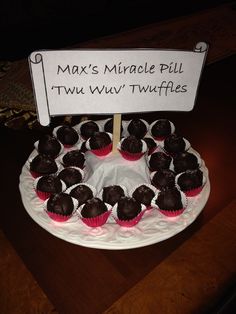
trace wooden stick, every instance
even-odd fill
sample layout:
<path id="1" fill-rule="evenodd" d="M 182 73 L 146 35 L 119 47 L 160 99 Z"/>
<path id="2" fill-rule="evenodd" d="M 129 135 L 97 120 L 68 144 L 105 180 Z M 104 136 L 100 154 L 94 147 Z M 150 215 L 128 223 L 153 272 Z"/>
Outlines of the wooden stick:
<path id="1" fill-rule="evenodd" d="M 114 153 L 118 153 L 117 146 L 120 140 L 121 128 L 121 114 L 119 113 L 115 113 L 113 117 L 113 147 L 112 152 Z"/>

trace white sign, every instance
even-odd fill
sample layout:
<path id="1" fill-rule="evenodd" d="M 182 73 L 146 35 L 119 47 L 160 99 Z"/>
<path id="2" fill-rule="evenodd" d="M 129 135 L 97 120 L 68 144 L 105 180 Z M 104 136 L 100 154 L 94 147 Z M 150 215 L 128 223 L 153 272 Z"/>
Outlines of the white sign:
<path id="1" fill-rule="evenodd" d="M 208 47 L 205 43 L 198 43 L 193 51 L 147 49 L 71 50 L 47 51 L 35 51 L 29 57 L 29 61 L 34 90 L 35 100 L 37 107 L 39 121 L 43 125 L 49 125 L 51 116 L 61 115 L 96 114 L 106 114 L 140 112 L 155 111 L 189 111 L 193 109 L 200 77 L 206 56 Z"/>

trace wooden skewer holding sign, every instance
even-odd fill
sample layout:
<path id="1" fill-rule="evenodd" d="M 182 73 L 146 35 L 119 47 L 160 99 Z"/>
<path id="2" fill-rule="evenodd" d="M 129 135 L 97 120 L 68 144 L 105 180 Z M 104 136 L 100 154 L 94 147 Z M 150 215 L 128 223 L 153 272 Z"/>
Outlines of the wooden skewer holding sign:
<path id="1" fill-rule="evenodd" d="M 121 128 L 121 114 L 119 113 L 117 113 L 113 115 L 113 144 L 112 153 L 118 153 L 117 146 L 120 140 Z"/>

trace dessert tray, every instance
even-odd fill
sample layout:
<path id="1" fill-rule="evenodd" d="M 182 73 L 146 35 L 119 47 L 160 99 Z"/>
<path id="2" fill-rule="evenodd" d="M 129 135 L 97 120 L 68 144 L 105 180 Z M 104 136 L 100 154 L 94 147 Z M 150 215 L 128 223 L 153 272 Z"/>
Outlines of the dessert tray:
<path id="1" fill-rule="evenodd" d="M 167 217 L 162 214 L 155 208 L 146 211 L 138 224 L 130 228 L 118 226 L 114 220 L 109 218 L 106 224 L 99 227 L 93 228 L 89 227 L 82 222 L 78 215 L 74 215 L 68 220 L 64 222 L 57 222 L 51 219 L 44 210 L 43 203 L 37 196 L 34 190 L 33 185 L 34 178 L 31 176 L 28 165 L 28 161 L 24 164 L 19 180 L 19 187 L 23 204 L 27 212 L 36 223 L 53 235 L 68 242 L 85 247 L 114 250 L 127 249 L 142 247 L 160 242 L 174 236 L 189 226 L 196 219 L 203 209 L 208 199 L 210 192 L 210 186 L 208 170 L 203 160 L 202 161 L 201 169 L 206 179 L 206 183 L 198 196 L 186 198 L 188 202 L 187 207 L 183 213 L 176 217 Z M 97 191 L 106 184 L 120 184 L 124 186 L 128 189 L 132 189 L 136 185 L 145 183 L 150 184 L 149 174 L 147 164 L 147 157 L 143 156 L 139 161 L 132 162 L 124 160 L 119 154 L 111 154 L 104 158 L 98 158 L 89 152 L 85 152 L 87 172 L 85 171 L 85 182 L 96 187 Z M 38 153 L 35 148 L 29 157 L 30 159 Z M 189 151 L 199 155 L 194 149 L 190 147 Z"/>

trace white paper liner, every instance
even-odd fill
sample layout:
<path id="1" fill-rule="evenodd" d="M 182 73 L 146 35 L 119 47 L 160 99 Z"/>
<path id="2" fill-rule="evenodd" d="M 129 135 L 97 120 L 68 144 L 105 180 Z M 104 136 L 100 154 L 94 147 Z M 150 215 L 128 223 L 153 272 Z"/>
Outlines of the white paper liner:
<path id="1" fill-rule="evenodd" d="M 117 211 L 118 203 L 117 203 L 112 207 L 111 218 L 112 216 L 114 220 L 117 224 L 117 220 L 120 221 L 118 220 L 123 221 L 119 219 L 117 215 Z M 146 211 L 146 206 L 143 204 L 141 204 L 141 211 L 137 216 L 141 214 L 144 214 Z M 128 222 L 129 222 L 129 220 L 123 220 L 125 224 Z M 130 220 L 131 221 L 132 221 L 136 218 L 134 218 Z M 142 216 L 140 220 L 144 217 Z M 138 222 L 139 224 L 139 221 Z"/>
<path id="2" fill-rule="evenodd" d="M 72 128 L 76 131 L 78 135 L 78 139 L 76 143 L 72 145 L 66 144 L 65 145 L 65 146 L 63 145 L 65 144 L 61 144 L 65 147 L 66 146 L 67 148 L 67 146 L 70 147 L 76 145 L 81 141 L 81 137 L 80 135 L 74 126 L 72 127 L 70 128 Z M 62 127 L 64 125 L 60 125 L 56 127 L 55 127 L 52 132 L 53 136 L 57 138 L 58 140 L 57 133 L 58 129 Z"/>
<path id="3" fill-rule="evenodd" d="M 61 147 L 61 148 L 58 154 L 55 158 L 56 158 L 61 155 L 64 151 L 64 146 L 57 138 L 57 140 L 59 143 Z M 34 145 L 34 146 L 38 153 L 39 153 L 38 150 L 38 148 L 39 140 L 35 142 Z"/>
<path id="4" fill-rule="evenodd" d="M 155 138 L 152 134 L 151 130 L 154 125 L 157 121 L 161 120 L 162 119 L 158 119 L 154 121 L 149 125 L 148 132 L 148 133 L 155 141 Z M 171 133 L 172 135 L 175 131 L 175 126 L 172 121 L 168 120 L 170 122 L 171 128 Z"/>

